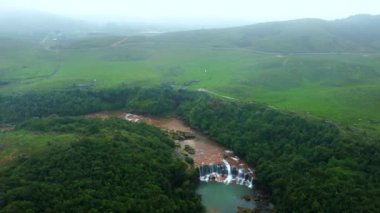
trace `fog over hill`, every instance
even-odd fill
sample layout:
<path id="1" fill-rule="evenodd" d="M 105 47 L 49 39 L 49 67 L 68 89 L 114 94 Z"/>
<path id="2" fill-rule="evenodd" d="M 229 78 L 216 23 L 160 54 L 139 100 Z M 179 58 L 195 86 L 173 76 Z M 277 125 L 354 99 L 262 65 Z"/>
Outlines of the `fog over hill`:
<path id="1" fill-rule="evenodd" d="M 44 12 L 32 10 L 12 10 L 0 9 L 0 36 L 9 35 L 35 36 L 38 35 L 43 36 L 47 33 L 59 31 L 71 35 L 105 34 L 114 35 L 129 35 L 150 34 L 154 34 L 166 32 L 181 31 L 208 28 L 218 28 L 236 26 L 253 23 L 245 21 L 211 19 L 201 19 L 203 18 L 189 20 L 183 19 L 179 19 L 173 20 L 169 19 L 149 20 L 138 18 L 129 18 L 117 19 L 104 16 L 83 17 L 65 16 Z"/>
<path id="2" fill-rule="evenodd" d="M 36 36 L 40 34 L 45 34 L 54 31 L 60 31 L 71 32 L 74 34 L 81 31 L 91 30 L 94 26 L 94 25 L 84 21 L 64 17 L 53 14 L 43 12 L 14 10 L 15 11 L 7 10 L 2 10 L 0 14 L 0 31 L 1 35 L 14 34 L 18 35 L 31 36 Z"/>
<path id="3" fill-rule="evenodd" d="M 207 45 L 222 48 L 248 48 L 260 51 L 290 53 L 305 53 L 309 52 L 313 53 L 336 52 L 371 52 L 380 50 L 380 15 L 356 15 L 348 18 L 329 21 L 318 19 L 303 19 L 287 21 L 273 22 L 263 23 L 240 27 L 223 29 L 201 30 L 173 33 L 161 35 L 157 40 L 171 42 L 176 41 L 182 43 L 192 43 L 200 45 Z"/>
<path id="4" fill-rule="evenodd" d="M 104 19 L 80 19 L 53 14 L 39 11 L 7 10 L 0 10 L 0 36 L 13 35 L 39 37 L 44 36 L 48 33 L 55 32 L 62 32 L 68 35 L 75 36 L 82 36 L 98 34 L 107 35 L 134 35 L 144 33 L 157 33 L 173 31 L 195 29 L 190 25 L 181 26 L 177 23 L 162 23 L 160 22 L 150 23 L 137 19 L 133 19 L 121 21 Z"/>
<path id="5" fill-rule="evenodd" d="M 380 15 L 357 15 L 346 18 L 329 21 L 318 19 L 303 19 L 262 23 L 237 27 L 212 29 L 198 29 L 202 26 L 191 23 L 159 22 L 149 23 L 136 19 L 125 22 L 118 22 L 79 20 L 42 12 L 30 11 L 7 11 L 0 14 L 0 32 L 1 36 L 12 35 L 34 36 L 40 39 L 48 33 L 57 32 L 62 32 L 67 35 L 76 36 L 100 35 L 104 36 L 113 35 L 156 35 L 157 33 L 172 32 L 158 36 L 154 40 L 159 42 L 180 43 L 221 48 L 249 48 L 256 51 L 290 53 L 356 52 L 372 52 L 380 50 Z M 218 25 L 202 23 L 212 28 Z"/>

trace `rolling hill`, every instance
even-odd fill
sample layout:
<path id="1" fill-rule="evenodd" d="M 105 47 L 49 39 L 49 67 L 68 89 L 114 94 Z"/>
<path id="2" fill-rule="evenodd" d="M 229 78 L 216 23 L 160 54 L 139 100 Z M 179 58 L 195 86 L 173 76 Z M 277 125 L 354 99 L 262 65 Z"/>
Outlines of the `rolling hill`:
<path id="1" fill-rule="evenodd" d="M 0 155 L 8 159 L 17 154 L 31 158 L 21 158 L 20 164 L 7 163 L 4 175 L 0 177 L 0 188 L 6 188 L 6 193 L 0 193 L 0 205 L 10 212 L 16 212 L 26 208 L 42 211 L 46 206 L 54 206 L 56 210 L 69 209 L 76 211 L 83 201 L 88 203 L 84 210 L 91 211 L 92 206 L 100 204 L 105 212 L 116 204 L 122 211 L 141 207 L 141 213 L 154 210 L 200 212 L 199 200 L 189 188 L 186 175 L 178 182 L 169 175 L 187 171 L 176 158 L 168 158 L 173 152 L 174 145 L 157 129 L 139 124 L 132 124 L 116 119 L 105 120 L 77 118 L 61 118 L 56 116 L 80 115 L 107 110 L 116 110 L 124 107 L 135 112 L 156 115 L 176 114 L 191 126 L 232 150 L 257 168 L 257 179 L 270 187 L 275 205 L 281 210 L 290 212 L 295 209 L 305 212 L 329 211 L 334 212 L 377 211 L 379 195 L 379 180 L 380 90 L 380 43 L 379 16 L 359 15 L 340 20 L 330 21 L 311 19 L 267 23 L 224 29 L 200 30 L 162 34 L 154 36 L 137 36 L 114 34 L 104 34 L 61 37 L 49 36 L 49 30 L 30 39 L 3 33 L 0 38 L 0 120 L 5 132 L 0 134 L 0 146 L 7 147 Z M 43 117 L 53 115 L 47 118 L 35 118 L 15 127 L 12 132 L 10 124 L 34 117 Z M 148 173 L 148 187 L 138 190 L 144 182 L 140 173 Z M 121 180 L 123 188 L 99 180 Z M 156 165 L 146 170 L 151 161 L 164 163 L 162 168 Z M 122 173 L 130 174 L 131 182 L 119 178 Z M 48 150 L 43 156 L 33 156 L 34 151 Z M 155 89 L 142 89 L 134 86 L 152 87 L 158 85 L 163 86 Z M 71 169 L 78 161 L 84 169 Z M 169 209 L 157 209 L 158 204 L 163 204 Z M 38 203 L 41 196 L 50 203 Z M 137 199 L 133 191 L 141 193 L 141 199 Z M 126 165 L 122 159 L 134 159 Z M 76 194 L 78 186 L 84 191 Z M 179 188 L 168 183 L 177 182 Z M 49 197 L 60 197 L 63 202 Z M 98 167 L 95 171 L 89 161 Z M 155 201 L 148 205 L 142 205 L 148 201 Z M 90 182 L 85 177 L 95 177 Z M 45 177 L 52 181 L 45 184 Z M 29 192 L 38 189 L 39 194 Z M 94 185 L 100 193 L 92 190 Z M 128 153 L 135 153 L 131 158 Z"/>
<path id="2" fill-rule="evenodd" d="M 170 42 L 175 41 L 182 43 L 196 43 L 199 45 L 209 45 L 213 47 L 219 47 L 232 48 L 234 47 L 247 48 L 259 51 L 290 53 L 307 53 L 330 52 L 372 52 L 380 50 L 380 16 L 364 15 L 357 15 L 344 19 L 331 21 L 327 21 L 318 19 L 306 19 L 287 21 L 264 23 L 247 26 L 225 29 L 202 30 L 167 34 L 160 36 L 157 40 Z"/>
<path id="3" fill-rule="evenodd" d="M 42 91 L 55 89 L 82 88 L 93 88 L 100 89 L 113 87 L 123 84 L 131 86 L 151 86 L 163 84 L 196 90 L 201 88 L 240 100 L 261 102 L 275 107 L 314 115 L 346 124 L 380 132 L 380 84 L 380 51 L 379 47 L 380 35 L 378 28 L 380 16 L 360 15 L 333 21 L 310 19 L 265 23 L 233 28 L 221 29 L 199 30 L 161 34 L 154 36 L 120 36 L 120 34 L 86 35 L 80 37 L 70 36 L 54 41 L 54 37 L 50 36 L 45 44 L 40 43 L 43 37 L 36 41 L 29 41 L 23 38 L 2 35 L 0 46 L 2 54 L 0 58 L 0 94 L 13 94 L 28 91 Z"/>

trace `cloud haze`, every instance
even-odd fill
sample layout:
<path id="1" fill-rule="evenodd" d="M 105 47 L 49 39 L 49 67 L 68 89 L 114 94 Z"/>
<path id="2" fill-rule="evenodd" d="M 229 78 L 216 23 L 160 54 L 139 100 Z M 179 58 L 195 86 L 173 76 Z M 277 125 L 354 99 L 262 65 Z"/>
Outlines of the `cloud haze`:
<path id="1" fill-rule="evenodd" d="M 308 17 L 312 18 L 333 19 L 346 17 L 352 15 L 365 13 L 372 14 L 380 14 L 380 0 L 108 0 L 104 1 L 88 0 L 1 0 L 0 8 L 23 9 L 32 9 L 70 16 L 81 17 L 91 17 L 128 18 L 137 18 L 149 20 L 155 20 L 208 19 L 264 21 L 294 19 Z"/>

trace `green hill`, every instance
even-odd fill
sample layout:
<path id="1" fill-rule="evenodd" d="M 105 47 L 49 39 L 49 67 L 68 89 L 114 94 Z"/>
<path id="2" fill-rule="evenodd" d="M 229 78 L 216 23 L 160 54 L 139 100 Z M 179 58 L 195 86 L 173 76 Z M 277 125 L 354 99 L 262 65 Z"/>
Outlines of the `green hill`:
<path id="1" fill-rule="evenodd" d="M 375 212 L 379 209 L 380 187 L 380 145 L 378 137 L 328 121 L 310 116 L 300 116 L 295 113 L 279 110 L 260 104 L 227 100 L 202 93 L 183 90 L 172 90 L 167 87 L 146 89 L 127 88 L 108 91 L 65 91 L 7 97 L 3 97 L 4 104 L 0 111 L 0 120 L 24 120 L 33 117 L 44 117 L 55 114 L 47 118 L 34 118 L 16 126 L 14 131 L 0 133 L 0 170 L 4 175 L 0 176 L 0 211 L 15 212 L 20 209 L 32 209 L 39 212 L 48 207 L 56 211 L 66 210 L 75 211 L 107 211 L 150 212 L 156 208 L 157 212 L 200 212 L 199 200 L 193 194 L 191 178 L 184 164 L 173 156 L 173 144 L 158 129 L 141 124 L 126 122 L 120 119 L 90 119 L 57 117 L 56 113 L 63 116 L 89 113 L 94 111 L 124 108 L 141 113 L 176 115 L 193 128 L 203 132 L 209 137 L 234 152 L 255 168 L 257 175 L 256 184 L 270 194 L 277 212 Z M 12 158 L 15 163 L 5 172 L 1 171 L 4 165 L 12 164 Z"/>
<path id="2" fill-rule="evenodd" d="M 2 55 L 0 59 L 0 94 L 11 94 L 29 91 L 43 91 L 55 89 L 92 88 L 100 89 L 118 86 L 122 84 L 133 86 L 150 86 L 164 84 L 196 90 L 200 88 L 242 100 L 254 101 L 268 104 L 279 108 L 312 114 L 356 127 L 380 131 L 380 95 L 380 82 L 379 21 L 379 16 L 360 15 L 341 20 L 329 21 L 311 19 L 266 23 L 234 28 L 190 31 L 163 34 L 152 36 L 90 35 L 79 37 L 68 36 L 54 41 L 54 36 L 48 36 L 45 43 L 41 43 L 42 38 L 35 40 L 28 40 L 20 37 L 2 36 L 0 44 Z"/>
<path id="3" fill-rule="evenodd" d="M 195 185 L 197 177 L 194 171 L 178 158 L 174 151 L 174 143 L 170 140 L 158 129 L 147 125 L 130 123 L 117 118 L 104 120 L 99 119 L 67 118 L 50 117 L 43 119 L 34 119 L 18 126 L 17 130 L 4 133 L 0 133 L 0 145 L 2 149 L 0 153 L 0 212 L 203 212 L 199 197 L 195 193 Z"/>
<path id="4" fill-rule="evenodd" d="M 287 21 L 265 23 L 248 26 L 227 29 L 203 30 L 166 34 L 161 36 L 158 40 L 172 42 L 174 41 L 184 43 L 195 43 L 198 45 L 209 45 L 213 47 L 220 47 L 229 48 L 238 47 L 247 48 L 259 51 L 279 52 L 288 53 L 304 53 L 327 52 L 371 52 L 380 50 L 380 31 L 378 27 L 380 24 L 380 16 L 362 15 L 358 15 L 344 19 L 332 21 L 327 21 L 316 19 L 306 19 Z"/>

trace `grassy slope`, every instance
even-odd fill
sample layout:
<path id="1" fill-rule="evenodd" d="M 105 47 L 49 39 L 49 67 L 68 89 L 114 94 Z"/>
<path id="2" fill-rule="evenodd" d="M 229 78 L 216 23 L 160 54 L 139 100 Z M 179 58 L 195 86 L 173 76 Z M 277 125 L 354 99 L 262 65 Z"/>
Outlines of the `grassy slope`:
<path id="1" fill-rule="evenodd" d="M 75 136 L 71 134 L 54 134 L 48 133 L 46 134 L 36 133 L 25 131 L 9 131 L 11 132 L 0 133 L 0 167 L 0 171 L 7 168 L 14 163 L 14 160 L 21 156 L 30 156 L 41 152 L 46 150 L 50 145 L 56 144 L 63 145 L 63 146 L 68 144 L 68 141 L 74 141 Z"/>
<path id="2" fill-rule="evenodd" d="M 0 57 L 0 76 L 2 81 L 11 82 L 0 87 L 0 93 L 71 87 L 74 85 L 83 84 L 99 88 L 111 87 L 124 83 L 132 85 L 156 85 L 167 82 L 180 86 L 193 79 L 200 82 L 190 85 L 192 89 L 205 88 L 225 95 L 262 102 L 282 108 L 312 113 L 326 118 L 357 125 L 368 129 L 375 128 L 380 132 L 380 84 L 380 54 L 375 53 L 337 54 L 286 54 L 257 52 L 255 48 L 259 43 L 264 50 L 273 51 L 274 47 L 290 51 L 301 51 L 305 48 L 315 52 L 322 51 L 329 47 L 332 35 L 337 36 L 345 30 L 344 26 L 352 20 L 339 20 L 333 35 L 329 22 L 317 20 L 302 20 L 297 22 L 273 23 L 224 30 L 199 31 L 169 34 L 154 38 L 129 38 L 119 46 L 110 48 L 119 38 L 106 39 L 92 38 L 88 41 L 68 42 L 66 48 L 56 52 L 46 50 L 32 42 L 21 44 L 17 48 L 13 48 L 15 41 L 4 42 L 2 48 L 7 48 L 8 52 Z M 353 38 L 349 33 L 345 33 L 341 40 L 333 47 L 338 51 L 348 47 L 360 52 L 376 41 L 360 43 L 358 38 Z M 317 35 L 311 39 L 305 39 L 304 29 L 308 34 L 313 33 Z M 261 35 L 260 39 L 251 38 L 247 35 Z M 58 64 L 60 69 L 56 74 L 51 75 Z M 309 44 L 299 44 L 299 38 Z M 354 20 L 362 24 L 363 18 Z M 281 40 L 284 45 L 277 45 Z M 351 46 L 354 40 L 356 46 Z"/>

